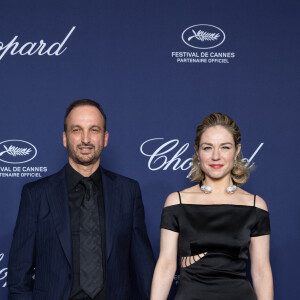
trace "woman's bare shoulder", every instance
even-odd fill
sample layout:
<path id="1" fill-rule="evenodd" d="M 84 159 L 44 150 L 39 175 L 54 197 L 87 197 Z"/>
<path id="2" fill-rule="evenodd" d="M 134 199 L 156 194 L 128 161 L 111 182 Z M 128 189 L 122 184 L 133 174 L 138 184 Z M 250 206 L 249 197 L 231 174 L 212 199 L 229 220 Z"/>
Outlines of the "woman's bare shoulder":
<path id="1" fill-rule="evenodd" d="M 178 204 L 180 203 L 180 196 L 184 198 L 188 197 L 199 190 L 198 186 L 197 185 L 185 189 L 181 191 L 172 193 L 168 196 L 165 202 L 164 208 L 165 207 L 166 207 Z"/>
<path id="2" fill-rule="evenodd" d="M 166 207 L 178 204 L 180 203 L 178 192 L 174 192 L 167 196 L 164 206 L 165 207 Z"/>
<path id="3" fill-rule="evenodd" d="M 252 194 L 242 189 L 239 189 L 239 192 L 240 194 L 243 198 L 245 202 L 250 203 L 247 205 L 253 205 L 254 203 L 254 197 L 255 199 L 255 206 L 264 210 L 268 211 L 266 203 L 264 200 L 264 199 L 257 195 Z"/>
<path id="4" fill-rule="evenodd" d="M 257 195 L 256 196 L 255 206 L 262 209 L 266 211 L 268 211 L 267 205 L 264 199 Z"/>

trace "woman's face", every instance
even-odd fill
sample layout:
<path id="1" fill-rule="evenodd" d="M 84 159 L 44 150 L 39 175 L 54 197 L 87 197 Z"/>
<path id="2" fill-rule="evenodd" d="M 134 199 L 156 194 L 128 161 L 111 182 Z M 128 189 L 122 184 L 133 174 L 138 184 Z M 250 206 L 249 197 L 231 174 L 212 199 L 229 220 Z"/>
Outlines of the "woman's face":
<path id="1" fill-rule="evenodd" d="M 199 144 L 199 148 L 197 152 L 198 158 L 200 162 L 200 166 L 202 170 L 205 174 L 206 178 L 218 179 L 222 178 L 226 176 L 230 176 L 230 173 L 233 167 L 234 160 L 238 154 L 240 150 L 240 146 L 239 144 L 236 150 L 233 137 L 231 133 L 223 126 L 218 125 L 206 129 L 203 133 Z"/>

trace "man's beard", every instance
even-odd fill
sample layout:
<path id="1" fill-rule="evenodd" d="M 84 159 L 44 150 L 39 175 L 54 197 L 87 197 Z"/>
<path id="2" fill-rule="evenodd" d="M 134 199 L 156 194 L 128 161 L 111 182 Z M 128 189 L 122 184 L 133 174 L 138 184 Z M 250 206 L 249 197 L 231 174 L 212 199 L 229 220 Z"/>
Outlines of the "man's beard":
<path id="1" fill-rule="evenodd" d="M 83 159 L 85 155 L 78 156 L 76 152 L 70 146 L 68 142 L 67 145 L 67 151 L 70 158 L 77 164 L 84 165 L 82 166 L 87 166 L 95 164 L 99 159 L 103 149 L 103 146 L 98 148 L 97 152 L 95 149 L 95 146 L 92 144 L 85 144 L 77 145 L 76 148 L 77 149 L 82 146 L 91 147 L 94 149 L 94 152 L 91 157 L 90 155 L 91 154 L 87 155 L 86 156 L 90 156 L 90 159 L 87 160 Z"/>

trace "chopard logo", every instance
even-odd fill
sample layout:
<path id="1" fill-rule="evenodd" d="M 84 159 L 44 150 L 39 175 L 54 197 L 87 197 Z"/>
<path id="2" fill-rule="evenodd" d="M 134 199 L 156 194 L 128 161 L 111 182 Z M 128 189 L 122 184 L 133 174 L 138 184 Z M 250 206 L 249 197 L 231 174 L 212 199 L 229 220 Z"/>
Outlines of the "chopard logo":
<path id="1" fill-rule="evenodd" d="M 2 283 L 2 287 L 6 287 L 7 283 L 5 279 L 6 279 L 7 275 L 7 269 L 9 268 L 2 268 L 4 269 L 0 269 L 0 281 L 5 280 L 3 284 Z M 4 257 L 4 253 L 0 253 L 0 263 Z"/>
<path id="2" fill-rule="evenodd" d="M 202 49 L 209 49 L 217 47 L 222 44 L 225 40 L 225 35 L 224 31 L 217 27 L 213 25 L 205 24 L 199 24 L 188 27 L 184 30 L 182 34 L 182 39 L 185 44 L 193 48 Z"/>
<path id="3" fill-rule="evenodd" d="M 40 56 L 44 55 L 53 56 L 53 55 L 58 56 L 66 51 L 67 47 L 63 48 L 65 44 L 77 26 L 73 26 L 69 32 L 61 43 L 56 42 L 48 46 L 44 41 L 45 40 L 40 40 L 40 42 L 28 42 L 22 45 L 17 41 L 18 37 L 17 35 L 6 45 L 2 42 L 0 42 L 0 61 L 10 50 L 10 55 L 14 55 L 18 54 L 23 56 L 26 55 L 32 56 L 32 55 L 36 54 Z"/>
<path id="4" fill-rule="evenodd" d="M 179 148 L 173 156 L 169 153 L 176 148 L 179 144 L 179 139 L 174 139 L 169 141 L 162 144 L 150 152 L 145 150 L 146 144 L 148 148 L 153 147 L 154 142 L 157 146 L 157 141 L 161 141 L 165 138 L 153 138 L 148 140 L 147 140 L 141 144 L 140 148 L 140 152 L 145 156 L 149 157 L 148 164 L 148 168 L 152 171 L 156 171 L 161 169 L 166 170 L 173 164 L 172 170 L 176 170 L 180 169 L 182 170 L 186 170 L 190 169 L 192 162 L 192 158 L 183 159 L 179 157 L 189 148 L 189 143 L 186 143 Z M 167 153 L 168 154 L 172 157 L 168 157 Z"/>
<path id="5" fill-rule="evenodd" d="M 26 141 L 20 140 L 5 140 L 7 141 L 0 142 L 0 161 L 7 163 L 14 164 L 18 164 L 25 163 L 33 159 L 34 159 L 37 154 L 37 150 L 35 146 L 30 143 Z"/>
<path id="6" fill-rule="evenodd" d="M 166 142 L 161 143 L 165 138 L 153 138 L 147 140 L 140 145 L 140 151 L 144 156 L 148 157 L 148 167 L 150 171 L 166 170 L 171 167 L 175 171 L 179 169 L 185 171 L 191 168 L 192 162 L 192 158 L 187 157 L 183 158 L 181 156 L 187 151 L 189 147 L 189 143 L 186 143 L 179 147 L 180 143 L 178 139 L 173 139 Z M 246 162 L 246 166 L 252 167 L 254 163 L 252 162 L 254 158 L 263 145 L 265 143 L 261 143 L 249 159 L 247 157 L 242 160 Z"/>

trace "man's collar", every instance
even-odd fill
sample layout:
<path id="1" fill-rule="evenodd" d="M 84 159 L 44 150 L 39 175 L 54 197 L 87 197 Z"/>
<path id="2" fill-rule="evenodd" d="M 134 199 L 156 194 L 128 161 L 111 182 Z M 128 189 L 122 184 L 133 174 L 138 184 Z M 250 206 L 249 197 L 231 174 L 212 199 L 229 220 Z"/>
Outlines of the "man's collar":
<path id="1" fill-rule="evenodd" d="M 99 167 L 97 169 L 90 177 L 98 189 L 101 189 L 102 187 L 102 180 L 100 168 L 100 164 Z"/>
<path id="2" fill-rule="evenodd" d="M 69 163 L 67 163 L 66 168 L 66 176 L 67 186 L 68 192 L 71 192 L 79 183 L 82 180 L 83 176 L 74 169 L 73 169 Z"/>
<path id="3" fill-rule="evenodd" d="M 66 168 L 66 176 L 67 186 L 68 192 L 72 191 L 79 183 L 84 177 L 74 169 L 72 167 L 69 163 L 67 163 Z M 101 188 L 101 176 L 100 165 L 97 169 L 90 177 L 94 183 L 97 187 L 97 188 Z"/>

